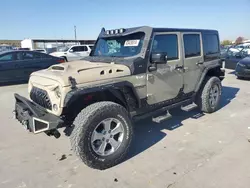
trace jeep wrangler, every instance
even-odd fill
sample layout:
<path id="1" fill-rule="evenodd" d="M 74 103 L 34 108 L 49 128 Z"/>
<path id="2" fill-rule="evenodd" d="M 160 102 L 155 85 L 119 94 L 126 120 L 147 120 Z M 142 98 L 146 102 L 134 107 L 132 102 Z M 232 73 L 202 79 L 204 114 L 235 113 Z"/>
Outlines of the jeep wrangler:
<path id="1" fill-rule="evenodd" d="M 90 55 L 81 60 L 52 66 L 47 69 L 34 72 L 30 75 L 28 86 L 29 100 L 15 93 L 15 103 L 14 116 L 26 129 L 35 134 L 44 132 L 48 135 L 60 136 L 58 129 L 63 127 L 71 128 L 70 138 L 73 150 L 86 165 L 92 168 L 103 170 L 109 168 L 122 162 L 128 153 L 133 135 L 133 121 L 152 116 L 152 120 L 159 123 L 171 117 L 169 110 L 176 107 L 189 109 L 195 106 L 200 108 L 205 113 L 211 113 L 218 110 L 221 96 L 222 88 L 221 82 L 224 78 L 224 71 L 222 67 L 220 56 L 219 33 L 215 30 L 159 28 L 144 27 L 109 30 L 102 29 Z"/>

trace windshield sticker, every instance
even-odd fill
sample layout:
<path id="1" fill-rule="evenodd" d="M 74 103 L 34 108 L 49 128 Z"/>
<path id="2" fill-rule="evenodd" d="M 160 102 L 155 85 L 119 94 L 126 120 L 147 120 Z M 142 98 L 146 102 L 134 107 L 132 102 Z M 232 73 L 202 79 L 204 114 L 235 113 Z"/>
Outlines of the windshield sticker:
<path id="1" fill-rule="evenodd" d="M 132 46 L 138 46 L 140 41 L 141 40 L 126 40 L 124 44 L 125 47 Z"/>

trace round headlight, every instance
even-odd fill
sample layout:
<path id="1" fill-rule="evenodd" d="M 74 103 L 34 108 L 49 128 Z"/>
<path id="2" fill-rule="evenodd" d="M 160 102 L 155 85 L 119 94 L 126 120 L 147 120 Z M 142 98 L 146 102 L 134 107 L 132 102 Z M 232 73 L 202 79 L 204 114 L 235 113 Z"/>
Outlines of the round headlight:
<path id="1" fill-rule="evenodd" d="M 55 91 L 55 95 L 59 98 L 61 97 L 61 91 L 59 87 L 58 87 L 53 91 Z"/>

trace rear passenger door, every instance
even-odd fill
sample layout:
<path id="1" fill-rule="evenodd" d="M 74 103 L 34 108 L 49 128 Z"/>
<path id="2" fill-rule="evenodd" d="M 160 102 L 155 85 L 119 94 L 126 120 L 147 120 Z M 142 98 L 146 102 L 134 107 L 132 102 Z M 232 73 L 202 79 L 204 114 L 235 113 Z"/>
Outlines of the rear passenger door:
<path id="1" fill-rule="evenodd" d="M 184 32 L 182 34 L 184 61 L 184 89 L 184 93 L 189 93 L 195 90 L 195 88 L 201 75 L 202 71 L 204 67 L 203 65 L 204 61 L 203 52 L 202 38 L 201 33 L 197 32 Z"/>
<path id="2" fill-rule="evenodd" d="M 80 46 L 78 47 L 79 51 L 78 53 L 79 53 L 81 58 L 88 56 L 90 52 L 90 49 L 89 51 L 87 46 Z"/>

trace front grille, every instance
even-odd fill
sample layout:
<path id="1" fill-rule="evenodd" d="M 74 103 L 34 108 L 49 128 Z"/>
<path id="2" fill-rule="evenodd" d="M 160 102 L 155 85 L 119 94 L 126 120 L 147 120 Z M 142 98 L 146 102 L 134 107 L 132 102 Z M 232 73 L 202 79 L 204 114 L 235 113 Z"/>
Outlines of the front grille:
<path id="1" fill-rule="evenodd" d="M 34 102 L 43 107 L 50 110 L 52 109 L 52 107 L 50 99 L 46 91 L 36 87 L 33 87 L 30 93 L 30 97 Z"/>

